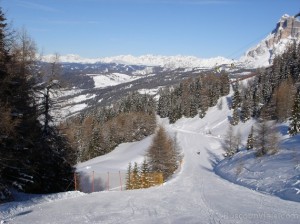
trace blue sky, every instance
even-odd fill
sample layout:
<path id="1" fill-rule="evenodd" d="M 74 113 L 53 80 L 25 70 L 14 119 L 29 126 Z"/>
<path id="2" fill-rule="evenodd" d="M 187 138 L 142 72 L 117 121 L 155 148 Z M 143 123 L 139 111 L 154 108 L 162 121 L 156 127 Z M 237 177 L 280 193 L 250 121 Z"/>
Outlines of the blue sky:
<path id="1" fill-rule="evenodd" d="M 20 28 L 24 26 L 44 54 L 57 53 L 62 54 L 77 54 L 83 57 L 95 58 L 129 54 L 136 56 L 147 54 L 162 55 L 191 55 L 203 58 L 222 56 L 235 59 L 270 33 L 280 18 L 284 14 L 294 15 L 300 11 L 300 5 L 299 0 L 0 0 L 1 5 L 9 21 L 12 21 L 14 28 Z"/>

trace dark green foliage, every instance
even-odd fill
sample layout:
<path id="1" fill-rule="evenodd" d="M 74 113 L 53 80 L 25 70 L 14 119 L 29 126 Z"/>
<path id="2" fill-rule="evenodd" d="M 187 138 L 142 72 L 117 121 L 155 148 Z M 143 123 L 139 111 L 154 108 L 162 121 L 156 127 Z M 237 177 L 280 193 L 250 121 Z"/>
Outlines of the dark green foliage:
<path id="1" fill-rule="evenodd" d="M 35 61 L 36 49 L 33 41 L 24 30 L 19 36 L 12 38 L 7 35 L 4 15 L 0 9 L 0 115 L 1 119 L 0 124 L 0 183 L 9 185 L 26 192 L 37 193 L 45 193 L 72 190 L 73 170 L 72 166 L 75 159 L 66 139 L 58 133 L 55 127 L 47 128 L 47 131 L 43 131 L 43 126 L 39 121 L 39 109 L 37 103 L 35 88 L 37 85 L 37 71 Z"/>
<path id="2" fill-rule="evenodd" d="M 249 96 L 244 96 L 243 100 L 242 101 L 241 106 L 240 117 L 242 122 L 245 122 L 251 118 L 251 114 L 250 101 L 248 97 Z"/>
<path id="3" fill-rule="evenodd" d="M 256 75 L 253 80 L 251 80 L 244 91 L 240 90 L 242 99 L 241 117 L 242 121 L 248 120 L 249 110 L 252 117 L 259 118 L 263 109 L 268 115 L 268 119 L 275 119 L 279 121 L 284 121 L 291 116 L 291 112 L 293 103 L 293 96 L 295 92 L 296 83 L 300 81 L 299 73 L 300 69 L 300 44 L 292 43 L 283 54 L 275 57 L 273 61 L 273 65 L 271 67 L 264 69 L 258 69 Z M 237 94 L 236 90 L 234 94 Z"/>
<path id="4" fill-rule="evenodd" d="M 241 98 L 239 90 L 239 86 L 238 82 L 236 82 L 234 88 L 234 94 L 232 98 L 232 108 L 235 109 L 241 106 Z"/>
<path id="5" fill-rule="evenodd" d="M 175 86 L 172 90 L 168 88 L 160 91 L 160 98 L 158 102 L 158 106 L 157 113 L 162 117 L 169 117 L 170 123 L 174 123 L 183 116 L 188 117 L 195 117 L 198 113 L 200 118 L 204 117 L 208 108 L 216 104 L 220 96 L 227 95 L 229 92 L 229 78 L 227 74 L 223 73 L 219 75 L 211 73 L 199 77 L 195 79 L 189 79 L 182 82 L 176 87 Z"/>
<path id="6" fill-rule="evenodd" d="M 297 92 L 294 99 L 294 104 L 292 110 L 292 115 L 290 119 L 289 132 L 290 135 L 293 136 L 299 133 L 300 131 L 300 91 L 297 91 Z"/>
<path id="7" fill-rule="evenodd" d="M 252 125 L 251 130 L 248 136 L 247 141 L 247 147 L 246 145 L 247 150 L 253 149 L 254 147 L 254 130 Z"/>
<path id="8" fill-rule="evenodd" d="M 233 111 L 232 119 L 231 120 L 231 124 L 233 125 L 237 125 L 238 124 L 240 119 L 239 114 L 239 112 L 237 108 L 236 107 Z"/>

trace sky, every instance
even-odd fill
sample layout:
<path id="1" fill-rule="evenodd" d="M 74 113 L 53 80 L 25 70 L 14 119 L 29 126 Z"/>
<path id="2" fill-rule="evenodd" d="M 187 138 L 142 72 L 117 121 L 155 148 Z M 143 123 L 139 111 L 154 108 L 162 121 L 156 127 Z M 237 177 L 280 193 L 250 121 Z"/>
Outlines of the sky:
<path id="1" fill-rule="evenodd" d="M 283 14 L 296 15 L 300 10 L 299 0 L 0 0 L 0 4 L 8 20 L 16 30 L 24 27 L 35 41 L 40 51 L 43 55 L 57 53 L 61 55 L 76 54 L 86 58 L 108 57 L 120 55 L 129 55 L 139 56 L 147 54 L 171 56 L 178 55 L 196 56 L 202 58 L 209 58 L 219 56 L 235 59 L 239 58 L 246 50 L 255 45 L 272 31 Z"/>

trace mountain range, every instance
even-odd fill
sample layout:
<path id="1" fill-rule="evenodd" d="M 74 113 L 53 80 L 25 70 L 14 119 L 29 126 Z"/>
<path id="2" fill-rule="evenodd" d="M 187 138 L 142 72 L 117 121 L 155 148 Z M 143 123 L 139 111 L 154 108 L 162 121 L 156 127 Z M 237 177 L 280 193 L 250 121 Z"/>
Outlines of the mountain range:
<path id="1" fill-rule="evenodd" d="M 221 65 L 235 63 L 243 67 L 250 68 L 265 67 L 272 64 L 272 59 L 277 55 L 282 53 L 287 45 L 293 41 L 299 41 L 300 35 L 300 20 L 296 17 L 285 14 L 280 19 L 277 24 L 275 29 L 265 38 L 255 46 L 251 48 L 238 60 L 228 59 L 220 56 L 207 59 L 200 58 L 193 56 L 185 56 L 179 55 L 175 56 L 147 55 L 138 56 L 126 55 L 122 55 L 113 57 L 95 58 L 83 58 L 78 55 L 72 54 L 64 55 L 60 57 L 61 62 L 66 63 L 79 63 L 86 64 L 105 63 L 109 64 L 111 63 L 129 65 L 158 66 L 168 68 L 211 68 L 217 65 Z M 52 55 L 47 55 L 42 59 L 47 62 L 51 61 Z"/>
<path id="2" fill-rule="evenodd" d="M 63 69 L 62 76 L 71 89 L 64 91 L 60 98 L 66 101 L 64 116 L 67 114 L 73 114 L 90 107 L 97 106 L 109 105 L 114 101 L 129 92 L 136 91 L 143 93 L 148 93 L 157 94 L 161 87 L 176 84 L 184 79 L 197 76 L 204 71 L 215 71 L 226 70 L 233 77 L 240 75 L 247 75 L 257 68 L 270 66 L 275 56 L 283 53 L 287 46 L 294 42 L 299 42 L 300 38 L 300 22 L 297 16 L 290 16 L 285 14 L 279 20 L 272 32 L 255 46 L 249 49 L 240 59 L 236 60 L 219 57 L 203 59 L 192 56 L 184 56 L 180 55 L 174 56 L 145 55 L 141 56 L 124 55 L 112 57 L 90 59 L 71 54 L 60 57 L 61 64 Z M 51 62 L 53 55 L 47 55 L 42 58 L 45 63 Z"/>

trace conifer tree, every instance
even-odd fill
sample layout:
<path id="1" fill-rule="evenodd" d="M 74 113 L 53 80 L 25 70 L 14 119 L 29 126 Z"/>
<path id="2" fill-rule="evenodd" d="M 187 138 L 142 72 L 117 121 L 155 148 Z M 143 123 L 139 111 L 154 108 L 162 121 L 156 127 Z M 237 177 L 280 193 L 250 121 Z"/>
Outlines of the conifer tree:
<path id="1" fill-rule="evenodd" d="M 293 136 L 299 133 L 300 131 L 300 91 L 297 91 L 297 92 L 294 99 L 294 104 L 292 110 L 292 115 L 290 119 L 289 132 L 290 135 Z"/>
<path id="2" fill-rule="evenodd" d="M 139 169 L 138 165 L 135 161 L 134 166 L 132 172 L 131 182 L 132 184 L 132 189 L 137 189 L 141 188 L 141 181 Z"/>
<path id="3" fill-rule="evenodd" d="M 230 81 L 229 77 L 227 73 L 222 72 L 220 78 L 220 86 L 221 84 L 220 92 L 221 96 L 224 96 L 229 94 L 230 88 Z"/>
<path id="4" fill-rule="evenodd" d="M 132 167 L 131 162 L 130 162 L 127 169 L 126 180 L 126 189 L 129 190 L 133 189 L 132 176 Z"/>
<path id="5" fill-rule="evenodd" d="M 240 114 L 241 112 L 241 121 L 244 122 L 245 122 L 250 119 L 251 115 L 251 113 L 249 99 L 245 96 L 241 104 L 241 109 Z"/>
<path id="6" fill-rule="evenodd" d="M 240 119 L 239 116 L 239 112 L 237 108 L 234 108 L 231 122 L 232 125 L 237 125 L 238 124 Z"/>
<path id="7" fill-rule="evenodd" d="M 232 108 L 235 109 L 241 106 L 241 97 L 240 95 L 238 82 L 237 82 L 235 87 L 234 88 L 234 93 L 232 97 Z"/>
<path id="8" fill-rule="evenodd" d="M 149 166 L 145 158 L 143 162 L 144 163 L 142 163 L 140 175 L 140 180 L 141 188 L 149 188 L 150 186 L 151 181 L 150 176 L 150 171 Z"/>
<path id="9" fill-rule="evenodd" d="M 254 132 L 253 126 L 252 126 L 249 134 L 247 140 L 247 150 L 253 149 L 254 145 L 254 134 L 253 136 Z"/>

